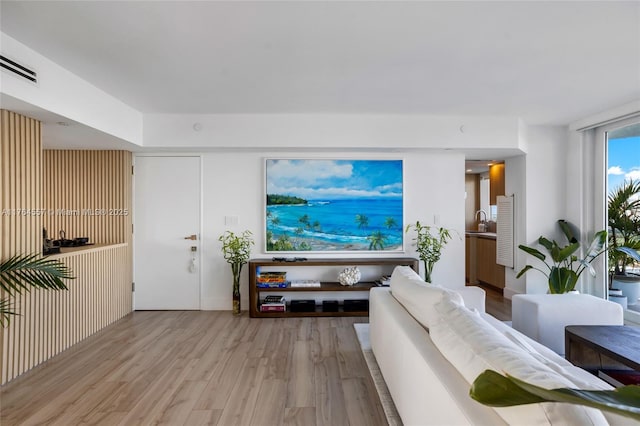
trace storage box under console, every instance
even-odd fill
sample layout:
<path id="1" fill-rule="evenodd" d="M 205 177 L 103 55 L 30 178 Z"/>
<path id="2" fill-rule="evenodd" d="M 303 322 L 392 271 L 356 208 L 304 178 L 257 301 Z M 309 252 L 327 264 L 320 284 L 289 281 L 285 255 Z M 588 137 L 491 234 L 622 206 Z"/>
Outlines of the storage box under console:
<path id="1" fill-rule="evenodd" d="M 309 299 L 307 300 L 292 300 L 290 306 L 290 312 L 315 312 L 316 305 L 314 299 Z"/>
<path id="2" fill-rule="evenodd" d="M 339 310 L 339 302 L 336 300 L 324 300 L 322 303 L 322 311 L 325 312 L 338 312 Z"/>
<path id="3" fill-rule="evenodd" d="M 344 312 L 363 312 L 369 310 L 369 299 L 355 299 L 353 300 L 344 300 L 343 304 L 343 308 Z"/>

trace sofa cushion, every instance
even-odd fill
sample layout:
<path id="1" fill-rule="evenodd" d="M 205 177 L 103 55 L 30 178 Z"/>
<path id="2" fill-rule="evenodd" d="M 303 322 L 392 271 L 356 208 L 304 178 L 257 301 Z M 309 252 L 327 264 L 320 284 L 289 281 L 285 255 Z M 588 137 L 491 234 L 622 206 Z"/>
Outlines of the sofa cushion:
<path id="1" fill-rule="evenodd" d="M 434 307 L 441 316 L 442 320 L 435 323 L 430 329 L 430 336 L 435 345 L 460 373 L 471 384 L 479 374 L 488 369 L 503 373 L 507 373 L 522 380 L 549 389 L 563 387 L 575 387 L 572 381 L 564 377 L 535 358 L 489 324 L 475 312 L 444 299 Z M 545 403 L 495 409 L 508 424 L 608 424 L 601 411 L 578 405 L 551 403 Z"/>
<path id="2" fill-rule="evenodd" d="M 482 315 L 482 318 L 513 342 L 543 364 L 564 377 L 573 383 L 575 388 L 590 390 L 610 390 L 614 388 L 610 385 L 587 371 L 577 367 L 553 351 L 510 327 L 502 322 L 489 315 Z"/>
<path id="3" fill-rule="evenodd" d="M 440 286 L 427 284 L 420 277 L 414 270 L 406 266 L 397 266 L 392 273 L 390 285 L 391 292 L 394 298 L 419 322 L 425 327 L 429 328 L 439 320 L 440 315 L 435 309 L 435 305 L 445 299 L 456 305 L 465 306 L 462 297 L 456 292 Z"/>

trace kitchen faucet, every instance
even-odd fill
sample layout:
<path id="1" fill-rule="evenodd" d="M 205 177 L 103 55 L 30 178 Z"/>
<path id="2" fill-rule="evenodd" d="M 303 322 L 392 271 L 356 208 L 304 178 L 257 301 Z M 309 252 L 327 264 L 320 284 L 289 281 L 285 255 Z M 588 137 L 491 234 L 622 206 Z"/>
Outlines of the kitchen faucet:
<path id="1" fill-rule="evenodd" d="M 480 218 L 482 218 L 482 214 L 484 214 L 484 220 L 480 220 L 479 224 L 478 225 L 478 231 L 482 232 L 486 232 L 487 228 L 486 226 L 487 216 L 486 212 L 484 210 L 480 209 L 475 214 L 475 219 L 478 220 L 478 217 L 480 213 Z"/>

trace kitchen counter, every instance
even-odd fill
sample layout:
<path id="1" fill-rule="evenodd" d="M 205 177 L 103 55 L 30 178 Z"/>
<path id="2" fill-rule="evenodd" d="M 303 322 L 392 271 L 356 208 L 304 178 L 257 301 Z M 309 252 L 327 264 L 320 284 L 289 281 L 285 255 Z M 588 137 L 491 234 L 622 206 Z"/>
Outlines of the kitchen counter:
<path id="1" fill-rule="evenodd" d="M 59 259 L 71 256 L 82 253 L 93 252 L 112 249 L 120 247 L 124 247 L 128 245 L 127 243 L 122 243 L 118 244 L 95 244 L 73 247 L 61 247 L 61 252 L 59 253 L 48 255 L 47 257 L 51 259 Z"/>

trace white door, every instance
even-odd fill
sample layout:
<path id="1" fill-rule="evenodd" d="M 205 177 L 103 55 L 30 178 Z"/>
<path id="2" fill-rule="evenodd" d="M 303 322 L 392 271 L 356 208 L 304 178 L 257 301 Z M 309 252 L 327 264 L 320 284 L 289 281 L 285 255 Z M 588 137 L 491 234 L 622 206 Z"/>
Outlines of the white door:
<path id="1" fill-rule="evenodd" d="M 134 183 L 134 280 L 135 284 L 134 301 L 134 310 L 200 310 L 200 222 L 201 178 L 199 157 L 189 157 L 141 156 L 135 158 Z"/>

